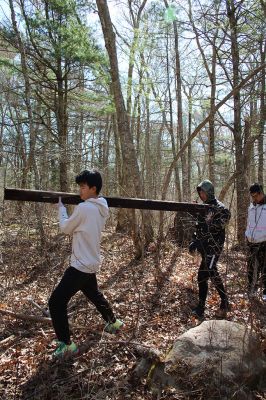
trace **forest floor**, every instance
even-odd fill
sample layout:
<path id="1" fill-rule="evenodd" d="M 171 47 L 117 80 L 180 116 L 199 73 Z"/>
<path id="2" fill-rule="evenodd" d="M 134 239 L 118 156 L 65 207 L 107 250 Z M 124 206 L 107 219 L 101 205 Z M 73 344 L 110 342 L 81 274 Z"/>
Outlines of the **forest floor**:
<path id="1" fill-rule="evenodd" d="M 122 331 L 117 335 L 103 333 L 104 324 L 96 310 L 88 303 L 82 294 L 78 294 L 70 301 L 69 308 L 73 336 L 76 343 L 81 344 L 86 343 L 86 351 L 71 361 L 63 362 L 52 361 L 51 354 L 55 347 L 53 330 L 50 324 L 44 321 L 36 322 L 26 319 L 30 314 L 44 319 L 43 313 L 34 303 L 45 311 L 50 294 L 68 265 L 70 249 L 70 242 L 68 238 L 58 234 L 47 238 L 48 242 L 40 251 L 39 242 L 34 235 L 20 227 L 9 225 L 5 229 L 1 274 L 1 309 L 26 315 L 25 319 L 1 314 L 0 333 L 0 397 L 4 400 L 31 399 L 42 400 L 93 399 L 97 400 L 152 399 L 152 395 L 144 379 L 137 385 L 131 385 L 129 375 L 137 361 L 134 349 L 137 343 L 158 349 L 163 356 L 178 336 L 198 323 L 191 315 L 191 307 L 197 303 L 197 266 L 199 261 L 189 255 L 186 249 L 178 247 L 173 241 L 169 240 L 162 244 L 159 253 L 153 245 L 142 260 L 136 260 L 131 239 L 124 235 L 116 233 L 110 228 L 105 231 L 102 242 L 104 260 L 101 271 L 98 276 L 99 285 L 112 305 L 116 315 L 124 321 L 125 325 Z M 227 315 L 229 320 L 251 326 L 258 334 L 265 347 L 266 315 L 266 306 L 259 297 L 251 302 L 246 298 L 246 276 L 245 253 L 226 251 L 220 261 L 219 268 L 226 284 L 233 310 Z M 206 315 L 206 319 L 213 319 L 219 306 L 219 300 L 216 293 L 210 285 Z M 170 389 L 163 393 L 163 399 L 200 399 L 200 389 L 197 395 L 177 393 Z M 254 399 L 266 399 L 263 394 L 254 392 Z"/>

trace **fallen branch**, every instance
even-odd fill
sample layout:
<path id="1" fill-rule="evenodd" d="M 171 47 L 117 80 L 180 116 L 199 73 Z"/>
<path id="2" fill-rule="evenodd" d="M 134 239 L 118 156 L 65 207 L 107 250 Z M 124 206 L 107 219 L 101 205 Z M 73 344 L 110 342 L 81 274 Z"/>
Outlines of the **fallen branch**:
<path id="1" fill-rule="evenodd" d="M 38 304 L 30 297 L 28 297 L 27 300 L 33 305 L 41 311 L 43 315 L 49 318 L 50 315 L 48 311 L 43 308 Z"/>
<path id="2" fill-rule="evenodd" d="M 0 341 L 0 346 L 6 345 L 7 344 L 11 341 L 15 339 L 15 335 L 12 335 Z"/>
<path id="3" fill-rule="evenodd" d="M 51 324 L 52 322 L 51 318 L 41 317 L 36 316 L 27 314 L 17 313 L 16 313 L 12 311 L 0 308 L 0 314 L 3 314 L 16 319 L 21 319 L 26 321 L 30 321 L 39 322 L 47 324 Z M 71 323 L 71 327 L 77 329 L 88 329 L 88 327 L 87 326 L 73 325 Z M 93 331 L 94 334 L 97 331 Z"/>
<path id="4" fill-rule="evenodd" d="M 160 351 L 148 345 L 143 344 L 138 342 L 134 342 L 129 340 L 119 340 L 109 341 L 103 340 L 97 341 L 89 339 L 88 339 L 81 345 L 82 349 L 82 350 L 87 349 L 90 344 L 92 343 L 109 344 L 122 345 L 126 347 L 134 347 L 134 353 L 139 357 L 145 358 L 150 360 L 153 362 L 159 362 L 161 359 Z M 113 335 L 110 335 L 114 338 L 117 338 Z"/>
<path id="5" fill-rule="evenodd" d="M 151 347 L 151 346 L 135 342 L 129 341 L 117 340 L 113 342 L 107 341 L 101 341 L 101 343 L 106 344 L 114 343 L 115 344 L 122 344 L 126 346 L 131 346 L 135 347 L 135 351 L 137 355 L 142 357 L 147 358 L 153 361 L 159 361 L 160 357 L 160 354 L 158 350 Z M 20 313 L 16 313 L 12 311 L 0 308 L 0 313 L 11 317 L 17 319 L 21 319 L 26 321 L 30 321 L 41 322 L 47 324 L 51 324 L 52 322 L 51 318 L 41 317 L 25 314 Z M 72 325 L 73 328 L 84 329 L 88 329 L 88 326 L 84 327 Z M 92 330 L 91 329 L 91 333 L 101 336 L 100 331 Z M 92 342 L 89 338 L 88 341 L 84 342 L 83 347 Z M 0 343 L 4 343 L 6 341 L 12 337 L 5 339 Z M 104 331 L 101 333 L 105 333 Z"/>
<path id="6" fill-rule="evenodd" d="M 16 319 L 21 319 L 26 321 L 30 321 L 41 322 L 47 324 L 51 324 L 51 318 L 34 316 L 35 315 L 30 315 L 26 314 L 18 313 L 0 308 L 0 314 L 3 314 L 12 317 Z"/>

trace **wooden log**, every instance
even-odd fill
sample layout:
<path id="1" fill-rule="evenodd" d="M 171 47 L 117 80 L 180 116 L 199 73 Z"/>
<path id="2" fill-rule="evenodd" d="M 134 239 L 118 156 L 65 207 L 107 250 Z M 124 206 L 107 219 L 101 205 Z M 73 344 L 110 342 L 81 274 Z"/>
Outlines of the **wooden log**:
<path id="1" fill-rule="evenodd" d="M 140 209 L 166 211 L 178 211 L 187 212 L 192 214 L 199 213 L 204 213 L 211 207 L 204 204 L 190 203 L 167 201 L 154 200 L 134 198 L 129 198 L 107 197 L 104 196 L 107 201 L 109 207 L 119 208 Z M 79 195 L 74 193 L 33 190 L 23 189 L 5 188 L 4 195 L 5 200 L 27 201 L 34 202 L 57 203 L 60 195 L 64 204 L 78 204 L 82 201 Z"/>
<path id="2" fill-rule="evenodd" d="M 41 317 L 40 317 L 33 315 L 18 313 L 16 313 L 12 311 L 0 308 L 0 314 L 3 314 L 16 319 L 21 319 L 26 321 L 43 322 L 41 323 L 51 324 L 52 322 L 51 318 Z"/>
<path id="3" fill-rule="evenodd" d="M 10 310 L 4 309 L 0 307 L 0 314 L 2 314 L 12 318 L 27 321 L 31 321 L 44 324 L 52 325 L 52 319 L 47 317 L 42 317 L 34 315 L 28 314 L 18 313 Z M 70 322 L 69 324 L 71 328 L 88 330 L 88 326 L 82 326 L 73 324 Z M 91 331 L 94 332 L 98 333 L 98 331 Z"/>

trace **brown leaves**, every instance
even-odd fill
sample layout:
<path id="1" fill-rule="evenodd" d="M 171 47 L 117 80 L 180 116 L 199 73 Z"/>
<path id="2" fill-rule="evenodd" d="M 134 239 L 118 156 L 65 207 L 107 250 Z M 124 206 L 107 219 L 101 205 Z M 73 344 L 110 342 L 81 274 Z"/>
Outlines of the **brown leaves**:
<path id="1" fill-rule="evenodd" d="M 59 363 L 51 360 L 54 334 L 50 327 L 42 323 L 18 320 L 2 315 L 0 343 L 1 347 L 0 364 L 1 381 L 0 394 L 14 399 L 14 394 L 25 399 L 52 399 L 63 400 L 73 398 L 131 400 L 150 400 L 151 395 L 143 380 L 133 385 L 128 382 L 129 370 L 134 368 L 137 356 L 134 350 L 134 342 L 156 349 L 162 355 L 166 354 L 175 339 L 189 328 L 197 325 L 199 321 L 191 316 L 191 309 L 197 302 L 198 297 L 197 284 L 197 272 L 199 261 L 188 255 L 187 251 L 170 242 L 163 244 L 159 252 L 153 250 L 152 245 L 145 259 L 136 261 L 132 242 L 130 238 L 110 230 L 105 232 L 102 248 L 105 257 L 101 271 L 98 276 L 99 285 L 112 305 L 117 317 L 125 321 L 125 327 L 118 336 L 103 334 L 104 323 L 94 307 L 88 303 L 82 294 L 76 295 L 69 304 L 72 323 L 81 328 L 73 328 L 73 338 L 85 351 L 71 362 Z M 69 247 L 62 244 L 55 253 L 41 257 L 36 245 L 29 247 L 21 240 L 16 244 L 15 251 L 24 256 L 30 251 L 29 263 L 21 265 L 21 258 L 12 259 L 12 268 L 5 270 L 7 285 L 5 291 L 5 301 L 0 307 L 11 309 L 16 312 L 43 318 L 42 310 L 47 308 L 47 300 L 67 265 Z M 230 253 L 218 264 L 221 275 L 226 283 L 232 309 L 228 316 L 232 320 L 247 324 L 257 331 L 261 332 L 263 348 L 265 352 L 265 337 L 262 336 L 263 318 L 265 314 L 265 305 L 258 298 L 251 302 L 245 296 L 245 259 L 236 253 Z M 213 319 L 220 304 L 219 297 L 210 282 L 208 300 L 206 310 L 206 318 Z M 35 264 L 37 274 L 30 273 L 32 279 L 26 279 Z M 164 399 L 174 399 L 169 390 L 169 396 L 164 395 Z M 40 267 L 46 263 L 47 256 L 49 267 Z M 34 306 L 34 302 L 39 305 L 41 309 Z M 33 302 L 28 301 L 29 294 Z"/>

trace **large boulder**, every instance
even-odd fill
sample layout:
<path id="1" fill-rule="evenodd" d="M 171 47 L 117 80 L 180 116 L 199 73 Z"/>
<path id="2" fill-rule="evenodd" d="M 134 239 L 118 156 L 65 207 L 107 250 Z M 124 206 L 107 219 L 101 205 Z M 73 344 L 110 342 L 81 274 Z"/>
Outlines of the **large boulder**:
<path id="1" fill-rule="evenodd" d="M 266 389 L 266 358 L 261 349 L 259 340 L 256 334 L 246 327 L 240 324 L 224 320 L 210 320 L 203 323 L 181 335 L 176 341 L 164 360 L 153 364 L 149 374 L 150 383 L 153 388 L 161 390 L 167 386 L 171 386 L 184 393 L 195 393 L 193 399 L 203 396 L 209 399 L 249 399 L 254 398 L 252 394 L 253 391 Z"/>

